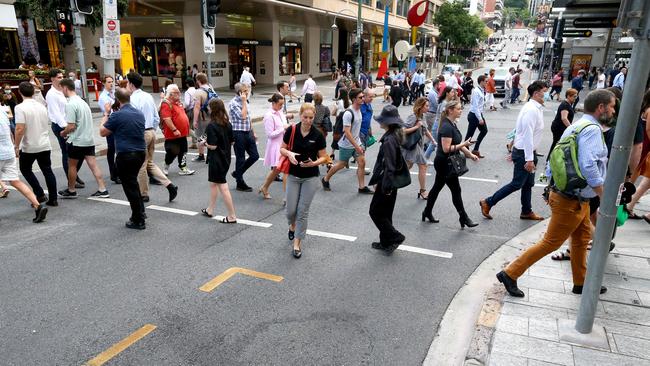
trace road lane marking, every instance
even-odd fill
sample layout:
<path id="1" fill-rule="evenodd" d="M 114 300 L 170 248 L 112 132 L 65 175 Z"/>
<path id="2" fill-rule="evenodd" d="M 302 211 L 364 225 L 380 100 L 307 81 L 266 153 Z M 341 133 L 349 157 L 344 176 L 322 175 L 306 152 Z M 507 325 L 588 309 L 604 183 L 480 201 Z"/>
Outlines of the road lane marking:
<path id="1" fill-rule="evenodd" d="M 155 325 L 147 324 L 142 327 L 109 348 L 92 359 L 85 363 L 86 366 L 100 366 L 107 362 L 132 345 L 150 333 L 157 328 Z"/>
<path id="2" fill-rule="evenodd" d="M 6 185 L 6 188 L 10 190 L 17 191 L 17 189 L 10 185 Z M 49 191 L 46 189 L 43 190 L 45 194 L 49 194 Z"/>
<path id="3" fill-rule="evenodd" d="M 410 171 L 410 174 L 416 176 L 418 175 L 418 172 L 416 172 Z M 356 170 L 358 170 L 358 167 L 352 166 L 350 167 L 349 168 L 349 169 Z M 432 176 L 432 174 L 430 173 L 426 173 L 426 176 Z"/>
<path id="4" fill-rule="evenodd" d="M 198 212 L 179 209 L 161 206 L 155 205 L 150 205 L 145 208 L 149 209 L 167 212 L 181 214 L 181 215 L 194 216 L 198 214 Z"/>
<path id="5" fill-rule="evenodd" d="M 326 232 L 307 229 L 306 233 L 309 235 L 335 239 L 353 242 L 356 241 L 357 237 L 340 234 Z"/>
<path id="6" fill-rule="evenodd" d="M 493 179 L 476 178 L 470 177 L 459 177 L 459 179 L 464 180 L 477 181 L 481 182 L 498 183 L 498 181 Z"/>
<path id="7" fill-rule="evenodd" d="M 434 250 L 427 249 L 416 247 L 405 245 L 401 245 L 397 247 L 397 250 L 399 250 L 422 254 L 433 256 L 450 259 L 454 256 L 453 255 L 452 253 Z"/>
<path id="8" fill-rule="evenodd" d="M 246 225 L 258 227 L 267 228 L 271 227 L 272 225 L 273 224 L 269 223 L 254 221 L 237 218 L 237 224 L 241 224 Z M 218 215 L 211 218 L 215 220 L 221 221 L 226 217 L 222 216 L 218 216 Z"/>
<path id="9" fill-rule="evenodd" d="M 196 156 L 200 155 L 198 153 L 186 152 L 186 155 Z M 154 150 L 155 153 L 166 154 L 166 151 L 158 150 Z M 262 157 L 258 158 L 258 161 L 264 161 L 264 159 L 265 158 Z M 231 155 L 231 158 L 236 158 L 236 155 Z"/>
<path id="10" fill-rule="evenodd" d="M 251 270 L 243 268 L 237 267 L 231 267 L 217 276 L 200 287 L 199 286 L 199 290 L 205 292 L 211 292 L 217 287 L 229 279 L 233 276 L 238 273 L 249 276 L 253 277 L 272 281 L 277 282 L 281 282 L 284 278 L 281 276 L 275 275 Z"/>
<path id="11" fill-rule="evenodd" d="M 98 201 L 100 202 L 111 203 L 120 205 L 129 206 L 130 204 L 128 201 L 115 199 L 109 198 L 89 197 L 88 196 L 88 200 Z"/>

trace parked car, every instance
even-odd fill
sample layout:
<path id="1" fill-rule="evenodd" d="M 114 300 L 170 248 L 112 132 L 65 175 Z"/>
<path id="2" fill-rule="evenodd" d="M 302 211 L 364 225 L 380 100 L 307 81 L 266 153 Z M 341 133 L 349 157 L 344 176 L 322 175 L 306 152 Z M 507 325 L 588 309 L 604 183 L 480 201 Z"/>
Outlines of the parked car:
<path id="1" fill-rule="evenodd" d="M 463 69 L 463 67 L 459 64 L 449 64 L 445 65 L 442 71 L 442 75 L 446 77 L 447 77 L 454 74 L 453 73 L 457 71 L 462 73 Z"/>
<path id="2" fill-rule="evenodd" d="M 519 55 L 517 54 L 513 54 L 511 57 L 511 62 L 517 62 L 519 59 Z"/>
<path id="3" fill-rule="evenodd" d="M 531 59 L 530 56 L 524 55 L 523 57 L 522 55 L 521 62 L 524 63 L 529 64 Z"/>
<path id="4" fill-rule="evenodd" d="M 503 53 L 500 53 L 497 57 L 497 61 L 501 62 L 505 62 L 507 59 L 507 54 Z"/>
<path id="5" fill-rule="evenodd" d="M 495 73 L 494 78 L 496 86 L 496 95 L 505 95 L 505 79 L 508 72 L 508 68 L 502 67 L 497 67 L 499 68 L 495 68 Z"/>

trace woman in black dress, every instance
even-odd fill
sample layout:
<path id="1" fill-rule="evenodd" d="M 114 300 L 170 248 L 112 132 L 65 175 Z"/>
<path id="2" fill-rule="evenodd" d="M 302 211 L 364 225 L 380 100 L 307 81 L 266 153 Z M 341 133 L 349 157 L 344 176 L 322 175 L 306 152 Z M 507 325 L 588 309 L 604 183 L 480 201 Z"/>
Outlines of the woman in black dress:
<path id="1" fill-rule="evenodd" d="M 229 214 L 220 221 L 223 223 L 237 223 L 236 216 L 232 199 L 226 179 L 226 175 L 230 167 L 231 155 L 231 149 L 234 141 L 232 128 L 227 115 L 223 101 L 214 97 L 209 103 L 211 121 L 206 128 L 206 139 L 203 143 L 208 150 L 206 162 L 208 165 L 208 179 L 210 183 L 210 197 L 209 206 L 201 210 L 203 215 L 209 217 L 213 217 L 216 201 L 220 191 Z"/>
<path id="2" fill-rule="evenodd" d="M 554 119 L 551 125 L 551 128 L 553 139 L 549 152 L 547 155 L 547 162 L 552 151 L 566 129 L 572 123 L 574 116 L 574 110 L 573 105 L 578 95 L 578 90 L 571 88 L 565 92 L 565 100 L 561 102 L 558 108 Z"/>
<path id="3" fill-rule="evenodd" d="M 432 216 L 432 210 L 438 195 L 445 185 L 449 186 L 452 196 L 452 201 L 460 217 L 459 219 L 461 228 L 478 226 L 468 216 L 464 209 L 458 175 L 450 171 L 449 160 L 449 155 L 461 152 L 468 158 L 474 161 L 478 161 L 479 157 L 471 153 L 468 148 L 474 143 L 469 139 L 462 141 L 462 135 L 456 124 L 462 113 L 462 106 L 460 102 L 455 99 L 447 103 L 442 113 L 438 134 L 438 147 L 434 161 L 434 167 L 436 171 L 436 175 L 434 184 L 428 195 L 427 204 L 422 214 L 422 221 L 428 220 L 433 223 L 439 222 Z"/>

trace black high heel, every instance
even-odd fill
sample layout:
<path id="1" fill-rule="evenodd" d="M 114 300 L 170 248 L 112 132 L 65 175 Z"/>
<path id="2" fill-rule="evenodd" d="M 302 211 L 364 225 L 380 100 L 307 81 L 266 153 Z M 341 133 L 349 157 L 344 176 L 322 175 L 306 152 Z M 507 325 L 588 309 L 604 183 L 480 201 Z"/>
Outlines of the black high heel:
<path id="1" fill-rule="evenodd" d="M 466 226 L 470 228 L 478 226 L 478 223 L 473 222 L 467 215 L 466 215 L 459 217 L 459 221 L 462 229 Z"/>
<path id="2" fill-rule="evenodd" d="M 432 223 L 437 223 L 440 221 L 436 219 L 435 219 L 431 213 L 422 212 L 421 218 L 422 222 L 425 222 L 425 219 L 427 219 Z"/>
<path id="3" fill-rule="evenodd" d="M 417 198 L 420 199 L 427 200 L 429 195 L 425 196 L 426 189 L 420 189 L 417 195 Z"/>

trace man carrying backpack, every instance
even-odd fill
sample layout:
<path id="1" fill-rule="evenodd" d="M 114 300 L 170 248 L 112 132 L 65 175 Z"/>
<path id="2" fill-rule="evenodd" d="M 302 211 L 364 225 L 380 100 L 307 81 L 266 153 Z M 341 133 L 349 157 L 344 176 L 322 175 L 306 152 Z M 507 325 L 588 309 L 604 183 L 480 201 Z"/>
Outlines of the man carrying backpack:
<path id="1" fill-rule="evenodd" d="M 196 138 L 199 139 L 205 135 L 205 130 L 210 121 L 208 106 L 211 99 L 218 98 L 217 93 L 209 86 L 207 75 L 203 73 L 196 74 L 196 80 L 198 87 L 194 95 L 195 105 L 194 104 L 193 122 L 194 130 Z M 198 156 L 192 161 L 200 162 L 205 160 L 205 146 L 202 144 L 198 144 Z"/>
<path id="2" fill-rule="evenodd" d="M 551 211 L 551 218 L 546 232 L 542 240 L 526 250 L 495 277 L 503 284 L 510 295 L 516 297 L 524 297 L 524 293 L 517 287 L 517 279 L 531 266 L 540 259 L 561 247 L 566 240 L 571 238 L 571 263 L 574 285 L 572 290 L 574 294 L 582 294 L 586 271 L 587 247 L 592 236 L 589 203 L 590 199 L 597 196 L 602 198 L 607 159 L 607 149 L 603 136 L 602 127 L 613 117 L 615 105 L 615 96 L 607 90 L 598 89 L 589 93 L 584 102 L 585 115 L 566 129 L 559 143 L 554 149 L 546 172 L 546 176 L 552 176 L 551 189 L 548 200 Z M 568 151 L 573 149 L 577 152 L 576 166 L 571 158 L 561 159 Z M 582 175 L 583 179 L 576 173 L 568 173 L 575 169 Z M 607 288 L 601 287 L 600 294 L 606 292 Z"/>
<path id="3" fill-rule="evenodd" d="M 365 159 L 364 152 L 361 141 L 359 137 L 362 123 L 361 107 L 364 101 L 364 95 L 361 89 L 356 88 L 351 90 L 349 94 L 353 105 L 341 113 L 342 117 L 336 117 L 342 119 L 342 126 L 343 135 L 338 143 L 339 151 L 339 158 L 335 165 L 330 169 L 325 177 L 320 180 L 325 191 L 331 191 L 329 181 L 334 174 L 345 167 L 348 162 L 352 157 L 356 158 L 357 163 L 358 193 L 365 194 L 373 194 L 374 192 L 365 185 Z"/>

